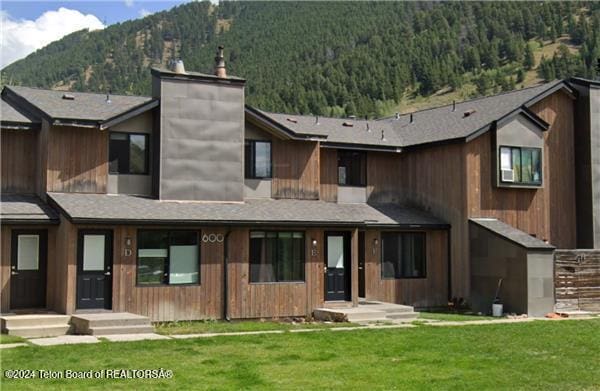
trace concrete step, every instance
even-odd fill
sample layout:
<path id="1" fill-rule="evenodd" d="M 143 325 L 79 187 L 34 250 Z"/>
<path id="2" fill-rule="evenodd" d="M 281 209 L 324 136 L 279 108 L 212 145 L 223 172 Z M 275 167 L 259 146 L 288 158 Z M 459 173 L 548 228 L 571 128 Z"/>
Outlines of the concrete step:
<path id="1" fill-rule="evenodd" d="M 383 311 L 388 314 L 405 313 L 414 313 L 414 308 L 410 306 L 395 306 L 393 307 L 385 307 L 379 308 L 377 309 Z"/>
<path id="2" fill-rule="evenodd" d="M 384 312 L 378 311 L 367 311 L 369 312 L 364 312 L 350 313 L 346 314 L 347 318 L 349 322 L 368 322 L 381 320 L 385 320 L 386 316 Z"/>
<path id="3" fill-rule="evenodd" d="M 70 316 L 66 315 L 50 314 L 33 314 L 31 315 L 13 315 L 3 316 L 0 318 L 3 330 L 10 328 L 18 327 L 41 326 L 55 326 L 59 325 L 63 326 L 68 324 Z"/>
<path id="4" fill-rule="evenodd" d="M 143 325 L 126 325 L 122 326 L 109 326 L 97 327 L 91 328 L 87 334 L 98 336 L 107 335 L 138 334 L 142 334 L 155 333 L 154 328 L 150 325 L 145 326 Z"/>
<path id="5" fill-rule="evenodd" d="M 68 334 L 71 327 L 68 325 L 42 325 L 38 326 L 29 326 L 11 327 L 5 330 L 7 334 L 21 337 L 30 338 L 53 337 L 61 336 Z"/>
<path id="6" fill-rule="evenodd" d="M 80 334 L 98 335 L 117 334 L 124 334 L 154 332 L 149 318 L 144 316 L 128 313 L 116 313 L 106 312 L 104 313 L 93 313 L 77 314 L 72 316 L 71 322 L 75 329 L 75 333 Z"/>

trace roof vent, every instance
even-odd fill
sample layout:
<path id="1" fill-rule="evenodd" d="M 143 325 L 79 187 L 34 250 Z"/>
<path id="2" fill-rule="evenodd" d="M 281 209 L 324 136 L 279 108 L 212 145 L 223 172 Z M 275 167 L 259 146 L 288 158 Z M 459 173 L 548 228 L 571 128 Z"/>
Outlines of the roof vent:
<path id="1" fill-rule="evenodd" d="M 180 58 L 172 63 L 172 70 L 174 73 L 181 74 L 186 74 L 183 61 Z"/>
<path id="2" fill-rule="evenodd" d="M 224 58 L 224 48 L 221 44 L 220 46 L 218 46 L 215 58 L 215 68 L 214 73 L 217 77 L 222 78 L 226 78 L 227 76 Z"/>
<path id="3" fill-rule="evenodd" d="M 384 130 L 382 130 L 381 133 L 381 139 L 382 141 L 386 141 Z"/>
<path id="4" fill-rule="evenodd" d="M 355 120 L 356 118 L 356 116 L 354 115 L 350 115 L 348 118 L 352 120 Z"/>
<path id="5" fill-rule="evenodd" d="M 74 100 L 75 98 L 75 96 L 74 95 L 65 93 L 64 95 L 63 93 L 62 99 L 67 100 Z"/>
<path id="6" fill-rule="evenodd" d="M 395 119 L 398 120 L 400 119 L 400 114 L 401 113 L 397 112 L 395 114 Z"/>
<path id="7" fill-rule="evenodd" d="M 456 102 L 454 99 L 453 102 L 452 112 L 455 112 L 456 110 Z"/>
<path id="8" fill-rule="evenodd" d="M 287 118 L 286 120 L 289 122 L 293 123 L 297 123 L 298 122 L 297 119 L 293 118 Z"/>
<path id="9" fill-rule="evenodd" d="M 409 123 L 412 123 L 410 124 L 414 123 L 414 117 L 412 112 L 410 115 L 410 119 Z"/>
<path id="10" fill-rule="evenodd" d="M 109 104 L 111 103 L 110 95 L 111 91 L 109 90 L 106 95 L 106 103 Z"/>
<path id="11" fill-rule="evenodd" d="M 469 117 L 470 116 L 477 112 L 476 111 L 475 109 L 470 109 L 466 111 L 463 114 L 463 118 Z"/>
<path id="12" fill-rule="evenodd" d="M 370 126 L 368 122 L 366 124 L 366 128 L 367 132 L 371 132 Z"/>
<path id="13" fill-rule="evenodd" d="M 352 127 L 354 126 L 352 122 L 343 122 L 342 126 L 347 127 Z"/>
<path id="14" fill-rule="evenodd" d="M 317 115 L 315 119 L 315 125 L 319 125 L 319 116 Z"/>

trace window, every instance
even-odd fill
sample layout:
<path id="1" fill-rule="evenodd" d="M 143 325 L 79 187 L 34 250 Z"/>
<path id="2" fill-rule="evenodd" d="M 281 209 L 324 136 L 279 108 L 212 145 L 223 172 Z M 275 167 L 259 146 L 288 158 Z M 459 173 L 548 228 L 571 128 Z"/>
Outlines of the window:
<path id="1" fill-rule="evenodd" d="M 399 233 L 382 233 L 382 278 L 426 278 L 426 264 L 425 233 Z"/>
<path id="2" fill-rule="evenodd" d="M 338 150 L 338 185 L 355 186 L 359 186 L 361 187 L 366 186 L 366 153 L 361 151 Z"/>
<path id="3" fill-rule="evenodd" d="M 148 174 L 148 135 L 144 134 L 125 133 L 111 132 L 109 144 L 109 173 L 114 174 Z"/>
<path id="4" fill-rule="evenodd" d="M 305 262 L 304 255 L 305 249 L 304 234 L 301 232 L 284 232 L 252 231 L 250 234 L 250 282 L 273 282 L 304 281 L 305 275 Z"/>
<path id="5" fill-rule="evenodd" d="M 542 179 L 541 148 L 506 147 L 500 147 L 500 183 L 511 183 L 527 185 L 541 185 Z"/>
<path id="6" fill-rule="evenodd" d="M 199 256 L 198 233 L 194 231 L 166 231 L 151 230 L 138 232 L 138 256 L 137 281 L 139 285 L 150 285 L 167 284 L 171 285 L 184 284 L 197 284 L 199 280 Z"/>
<path id="7" fill-rule="evenodd" d="M 245 140 L 245 177 L 251 179 L 271 178 L 272 174 L 271 171 L 271 142 L 269 141 Z"/>

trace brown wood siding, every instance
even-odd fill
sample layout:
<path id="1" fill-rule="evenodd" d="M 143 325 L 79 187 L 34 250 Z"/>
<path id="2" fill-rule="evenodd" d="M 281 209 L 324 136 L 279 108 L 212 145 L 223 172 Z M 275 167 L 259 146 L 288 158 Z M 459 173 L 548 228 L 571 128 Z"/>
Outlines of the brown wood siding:
<path id="1" fill-rule="evenodd" d="M 52 127 L 49 132 L 47 148 L 47 172 L 46 185 L 47 191 L 61 192 L 106 193 L 108 170 L 108 132 L 95 129 L 64 127 Z"/>
<path id="2" fill-rule="evenodd" d="M 401 154 L 377 152 L 368 152 L 367 187 L 368 203 L 398 203 L 417 207 L 430 213 L 451 225 L 452 296 L 467 298 L 469 293 L 469 273 L 467 212 L 464 144 L 451 144 L 420 149 Z"/>
<path id="3" fill-rule="evenodd" d="M 272 163 L 273 167 L 272 194 L 272 198 L 315 199 L 319 199 L 319 142 L 313 142 L 280 140 L 274 138 L 272 142 Z"/>
<path id="4" fill-rule="evenodd" d="M 36 163 L 34 157 L 37 156 L 37 140 L 39 131 L 35 130 L 9 130 L 3 129 L 1 132 L 1 190 L 4 193 L 35 193 L 36 189 Z"/>
<path id="5" fill-rule="evenodd" d="M 321 148 L 320 153 L 320 199 L 325 201 L 336 202 L 337 200 L 338 183 L 337 160 L 337 149 L 325 148 Z"/>
<path id="6" fill-rule="evenodd" d="M 561 92 L 546 98 L 532 107 L 533 111 L 552 126 L 544 134 L 543 167 L 543 187 L 538 189 L 499 188 L 493 185 L 495 169 L 492 146 L 494 134 L 489 132 L 466 144 L 467 166 L 468 212 L 470 217 L 492 217 L 497 218 L 514 227 L 547 241 L 560 248 L 571 248 L 576 246 L 574 141 L 573 136 L 573 103 L 567 95 Z"/>
<path id="7" fill-rule="evenodd" d="M 439 230 L 426 231 L 426 251 L 427 265 L 426 278 L 399 279 L 383 279 L 381 273 L 381 239 L 379 231 L 367 230 L 365 234 L 365 289 L 366 299 L 423 307 L 443 306 L 447 304 L 447 288 L 448 240 L 447 231 Z M 378 240 L 378 246 L 373 246 L 374 240 Z"/>
<path id="8" fill-rule="evenodd" d="M 46 300 L 46 305 L 48 309 L 54 309 L 55 279 L 56 272 L 55 267 L 55 236 L 57 227 L 44 225 L 2 225 L 0 229 L 0 313 L 10 312 L 10 284 L 11 262 L 12 240 L 12 230 L 47 230 L 47 269 Z"/>
<path id="9" fill-rule="evenodd" d="M 554 255 L 555 265 L 555 286 L 556 308 L 561 311 L 600 311 L 600 250 L 557 250 Z"/>

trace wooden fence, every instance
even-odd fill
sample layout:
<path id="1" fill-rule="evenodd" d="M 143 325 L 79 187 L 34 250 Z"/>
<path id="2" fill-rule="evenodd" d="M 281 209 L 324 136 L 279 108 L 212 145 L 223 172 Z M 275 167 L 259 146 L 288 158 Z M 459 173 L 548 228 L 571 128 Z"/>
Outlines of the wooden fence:
<path id="1" fill-rule="evenodd" d="M 555 260 L 555 289 L 556 311 L 572 311 L 576 310 L 589 311 L 600 311 L 600 250 L 556 250 L 554 258 Z"/>

